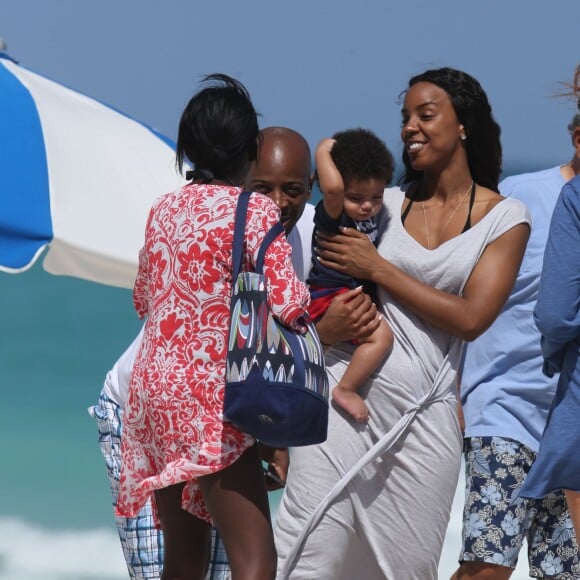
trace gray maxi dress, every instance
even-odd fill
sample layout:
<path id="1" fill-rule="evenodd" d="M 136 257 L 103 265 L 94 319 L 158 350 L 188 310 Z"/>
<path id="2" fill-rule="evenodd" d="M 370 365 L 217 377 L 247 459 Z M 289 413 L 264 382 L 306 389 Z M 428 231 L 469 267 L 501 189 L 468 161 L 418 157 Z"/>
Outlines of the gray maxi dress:
<path id="1" fill-rule="evenodd" d="M 395 339 L 391 354 L 360 391 L 370 410 L 368 424 L 357 423 L 333 406 L 330 412 L 328 440 L 320 445 L 292 449 L 289 476 L 276 519 L 275 536 L 278 553 L 278 579 L 333 580 L 428 580 L 437 578 L 437 569 L 460 467 L 462 441 L 456 413 L 455 380 L 463 343 L 460 339 L 430 325 L 409 312 L 382 289 L 377 289 L 382 311 L 393 331 Z M 384 196 L 388 223 L 378 249 L 381 255 L 410 275 L 434 288 L 460 295 L 474 267 L 487 245 L 518 224 L 530 222 L 528 211 L 519 200 L 503 199 L 486 216 L 467 231 L 432 250 L 425 249 L 406 232 L 400 218 L 405 192 L 396 187 L 387 189 Z M 353 346 L 343 344 L 326 352 L 331 387 L 337 383 L 350 359 Z"/>

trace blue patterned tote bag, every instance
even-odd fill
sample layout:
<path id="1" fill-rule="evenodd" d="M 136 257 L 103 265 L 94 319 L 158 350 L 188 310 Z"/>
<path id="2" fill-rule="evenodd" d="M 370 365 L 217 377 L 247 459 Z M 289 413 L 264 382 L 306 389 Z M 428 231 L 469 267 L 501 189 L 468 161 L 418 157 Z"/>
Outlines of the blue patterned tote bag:
<path id="1" fill-rule="evenodd" d="M 269 244 L 284 232 L 282 224 L 277 224 L 268 232 L 260 248 L 254 272 L 241 271 L 246 215 L 250 192 L 243 191 L 239 198 L 236 214 L 233 247 L 233 284 L 231 304 L 231 317 L 227 354 L 224 417 L 243 431 L 274 447 L 303 446 L 322 442 L 326 439 L 328 419 L 328 381 L 325 366 L 323 349 L 314 326 L 308 322 L 306 334 L 301 334 L 285 326 L 273 316 L 267 303 L 266 279 L 263 274 L 263 260 Z"/>

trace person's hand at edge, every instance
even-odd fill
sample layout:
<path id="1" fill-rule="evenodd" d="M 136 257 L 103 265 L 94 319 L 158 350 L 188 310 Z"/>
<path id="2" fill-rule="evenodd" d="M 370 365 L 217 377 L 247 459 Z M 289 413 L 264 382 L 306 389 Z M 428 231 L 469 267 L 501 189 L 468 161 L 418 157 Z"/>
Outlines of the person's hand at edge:
<path id="1" fill-rule="evenodd" d="M 274 491 L 283 488 L 286 482 L 289 465 L 289 453 L 287 448 L 277 448 L 271 447 L 263 443 L 259 443 L 260 447 L 260 456 L 268 465 L 265 474 L 266 487 L 268 491 Z"/>

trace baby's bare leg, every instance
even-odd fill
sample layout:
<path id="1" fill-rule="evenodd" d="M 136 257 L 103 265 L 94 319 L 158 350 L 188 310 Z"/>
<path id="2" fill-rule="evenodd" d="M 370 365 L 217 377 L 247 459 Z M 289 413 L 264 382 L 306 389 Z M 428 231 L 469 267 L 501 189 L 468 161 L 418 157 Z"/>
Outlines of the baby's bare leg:
<path id="1" fill-rule="evenodd" d="M 362 422 L 368 420 L 368 409 L 364 401 L 357 392 L 359 388 L 384 359 L 391 350 L 393 343 L 393 334 L 388 324 L 383 318 L 377 330 L 365 341 L 360 344 L 355 350 L 351 360 L 343 376 L 332 392 L 333 401 L 347 412 L 357 421 Z"/>

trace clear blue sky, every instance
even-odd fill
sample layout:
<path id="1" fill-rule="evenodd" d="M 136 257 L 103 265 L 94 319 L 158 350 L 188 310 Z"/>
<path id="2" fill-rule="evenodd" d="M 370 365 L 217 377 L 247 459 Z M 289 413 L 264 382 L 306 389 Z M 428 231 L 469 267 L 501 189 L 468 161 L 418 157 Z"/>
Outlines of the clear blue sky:
<path id="1" fill-rule="evenodd" d="M 551 98 L 562 81 L 571 81 L 576 64 L 580 61 L 580 2 L 576 0 L 488 0 L 476 2 L 469 0 L 362 0 L 358 2 L 339 0 L 208 0 L 102 0 L 94 3 L 75 0 L 15 0 L 3 3 L 0 22 L 0 36 L 6 40 L 9 51 L 21 64 L 99 99 L 147 123 L 174 139 L 179 115 L 203 73 L 226 72 L 246 83 L 262 116 L 262 125 L 283 124 L 301 131 L 313 146 L 324 136 L 348 127 L 365 126 L 377 132 L 400 159 L 398 97 L 409 77 L 427 68 L 449 65 L 476 75 L 489 95 L 496 116 L 503 129 L 504 164 L 535 168 L 570 160 L 573 151 L 565 127 L 574 113 L 574 104 Z"/>

